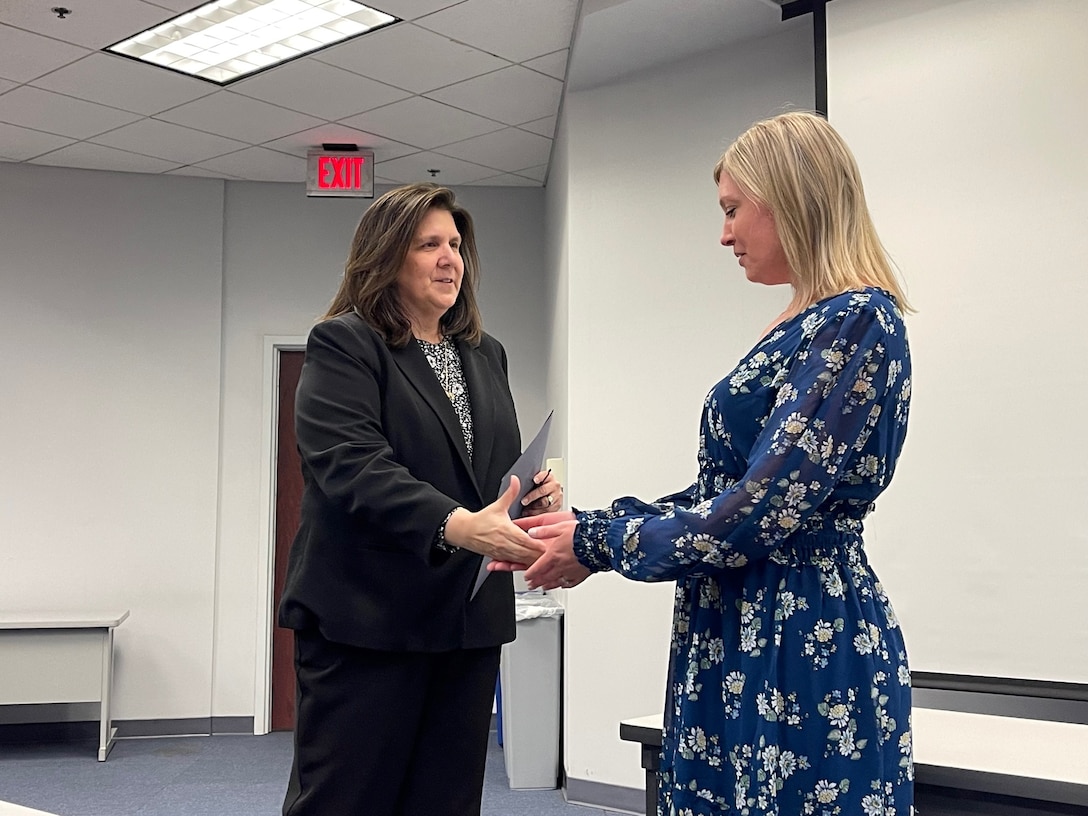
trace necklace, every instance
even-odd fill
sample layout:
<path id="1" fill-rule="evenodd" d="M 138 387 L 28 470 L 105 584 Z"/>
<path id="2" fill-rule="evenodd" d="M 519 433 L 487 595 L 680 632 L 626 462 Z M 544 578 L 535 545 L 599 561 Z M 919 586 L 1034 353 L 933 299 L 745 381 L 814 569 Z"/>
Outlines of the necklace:
<path id="1" fill-rule="evenodd" d="M 453 383 L 450 377 L 450 359 L 452 347 L 444 337 L 440 347 L 442 356 L 443 366 L 442 384 L 448 398 L 452 401 L 454 400 Z"/>
<path id="2" fill-rule="evenodd" d="M 431 352 L 427 355 L 431 360 L 433 369 L 440 384 L 452 403 L 455 399 L 454 378 L 451 374 L 451 356 L 457 352 L 448 337 L 443 337 L 437 344 L 417 338 L 422 349 L 426 352 Z"/>

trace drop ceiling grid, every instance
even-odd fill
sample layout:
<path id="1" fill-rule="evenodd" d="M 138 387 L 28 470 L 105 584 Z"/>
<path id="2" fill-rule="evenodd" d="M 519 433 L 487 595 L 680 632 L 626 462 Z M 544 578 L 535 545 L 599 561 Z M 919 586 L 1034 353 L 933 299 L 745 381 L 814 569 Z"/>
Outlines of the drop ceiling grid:
<path id="1" fill-rule="evenodd" d="M 551 147 L 551 140 L 516 128 L 509 128 L 442 147 L 436 152 L 459 159 L 494 168 L 504 172 L 513 172 L 547 163 Z"/>
<path id="2" fill-rule="evenodd" d="M 3 22 L 13 27 L 93 50 L 97 50 L 177 16 L 179 12 L 139 0 L 100 0 L 92 4 L 71 3 L 72 13 L 62 20 L 49 11 L 52 6 L 66 4 L 43 2 L 39 0 L 7 0 L 3 7 Z M 200 0 L 195 0 L 191 5 L 197 5 Z"/>
<path id="3" fill-rule="evenodd" d="M 220 174 L 225 178 L 296 181 L 304 177 L 305 151 L 324 142 L 354 142 L 375 151 L 379 178 L 397 181 L 440 168 L 447 183 L 478 183 L 487 177 L 507 184 L 541 183 L 515 171 L 547 162 L 577 3 L 573 0 L 390 0 L 374 4 L 405 21 L 238 82 L 225 88 L 96 50 L 193 7 L 191 0 L 100 0 L 91 16 L 78 10 L 63 21 L 42 12 L 40 0 L 8 0 L 0 28 L 0 160 L 86 167 L 144 172 Z M 388 176 L 381 175 L 385 164 L 394 162 Z"/>
<path id="4" fill-rule="evenodd" d="M 77 60 L 93 52 L 87 49 L 79 47 L 31 32 L 0 23 L 0 77 L 20 83 L 29 81 Z"/>
<path id="5" fill-rule="evenodd" d="M 398 183 L 430 180 L 449 185 L 466 184 L 497 175 L 496 169 L 427 151 L 413 154 L 383 163 L 380 167 L 381 175 Z M 435 175 L 430 174 L 432 169 L 439 169 L 439 173 Z"/>
<path id="6" fill-rule="evenodd" d="M 75 62 L 32 80 L 28 84 L 34 87 L 84 99 L 88 101 L 148 116 L 153 115 L 213 93 L 216 87 L 205 82 L 166 70 L 148 70 L 148 66 L 110 54 L 96 52 L 88 55 Z"/>
<path id="7" fill-rule="evenodd" d="M 149 118 L 91 138 L 90 142 L 183 164 L 193 164 L 247 148 L 247 143 L 212 134 L 206 133 L 182 126 Z"/>

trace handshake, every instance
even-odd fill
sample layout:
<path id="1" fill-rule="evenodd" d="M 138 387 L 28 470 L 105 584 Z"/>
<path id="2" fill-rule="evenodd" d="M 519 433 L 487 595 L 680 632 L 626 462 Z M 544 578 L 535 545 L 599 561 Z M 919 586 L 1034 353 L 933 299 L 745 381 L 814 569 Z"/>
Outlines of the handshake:
<path id="1" fill-rule="evenodd" d="M 488 571 L 525 571 L 525 580 L 530 589 L 570 588 L 582 582 L 591 572 L 578 562 L 573 552 L 573 537 L 577 522 L 572 511 L 550 509 L 562 506 L 562 487 L 547 470 L 533 477 L 537 487 L 527 493 L 522 500 L 523 515 L 511 522 L 536 543 L 536 554 L 532 560 L 518 561 L 493 559 L 487 566 Z M 546 496 L 548 500 L 542 500 L 539 496 Z"/>
<path id="2" fill-rule="evenodd" d="M 492 560 L 486 568 L 490 571 L 509 571 L 524 570 L 526 582 L 530 589 L 570 588 L 584 581 L 591 572 L 576 559 L 573 548 L 573 535 L 578 522 L 571 511 L 556 511 L 537 516 L 524 517 L 514 520 L 513 524 L 530 536 L 541 548 L 535 560 L 530 563 Z"/>
<path id="3" fill-rule="evenodd" d="M 445 537 L 447 543 L 490 557 L 487 571 L 525 571 L 526 584 L 533 589 L 570 588 L 582 582 L 591 572 L 574 557 L 573 536 L 577 524 L 573 512 L 556 509 L 562 506 L 562 488 L 549 471 L 542 471 L 533 478 L 535 486 L 520 499 L 522 516 L 511 521 L 510 510 L 521 494 L 519 479 L 515 475 L 504 492 L 495 502 L 475 513 L 459 507 L 447 521 Z"/>

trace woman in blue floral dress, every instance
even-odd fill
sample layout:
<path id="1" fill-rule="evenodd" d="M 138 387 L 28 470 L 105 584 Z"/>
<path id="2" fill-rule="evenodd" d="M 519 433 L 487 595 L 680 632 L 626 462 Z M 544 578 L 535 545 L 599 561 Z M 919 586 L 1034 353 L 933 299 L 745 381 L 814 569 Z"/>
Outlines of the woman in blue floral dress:
<path id="1" fill-rule="evenodd" d="M 792 112 L 754 125 L 725 152 L 714 171 L 725 219 L 722 238 L 753 282 L 792 285 L 795 298 L 748 354 L 707 396 L 701 424 L 698 479 L 686 491 L 649 503 L 626 497 L 599 511 L 540 515 L 525 524 L 549 549 L 525 574 L 531 586 L 572 586 L 592 572 L 612 569 L 639 581 L 676 581 L 676 600 L 659 787 L 661 816 L 757 815 L 800 816 L 909 816 L 912 803 L 910 680 L 905 649 L 897 618 L 863 550 L 862 521 L 892 477 L 905 435 L 911 386 L 910 358 L 903 319 L 904 297 L 870 220 L 855 161 L 840 137 L 821 117 Z"/>

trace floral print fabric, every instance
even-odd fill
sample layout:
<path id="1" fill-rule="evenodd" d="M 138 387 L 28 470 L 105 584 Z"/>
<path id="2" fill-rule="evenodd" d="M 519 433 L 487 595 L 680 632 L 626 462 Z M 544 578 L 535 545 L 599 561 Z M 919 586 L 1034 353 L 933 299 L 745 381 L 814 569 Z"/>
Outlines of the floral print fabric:
<path id="1" fill-rule="evenodd" d="M 910 816 L 912 797 L 910 680 L 904 643 L 895 614 L 863 551 L 862 520 L 892 477 L 906 432 L 911 384 L 910 356 L 902 316 L 893 299 L 880 289 L 867 289 L 826 298 L 772 330 L 707 397 L 701 425 L 698 481 L 683 492 L 649 503 L 627 497 L 602 510 L 579 513 L 574 548 L 581 562 L 595 571 L 613 569 L 637 581 L 676 581 L 674 623 L 659 784 L 660 816 L 706 816 L 725 813 L 752 816 Z"/>

